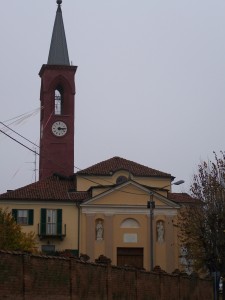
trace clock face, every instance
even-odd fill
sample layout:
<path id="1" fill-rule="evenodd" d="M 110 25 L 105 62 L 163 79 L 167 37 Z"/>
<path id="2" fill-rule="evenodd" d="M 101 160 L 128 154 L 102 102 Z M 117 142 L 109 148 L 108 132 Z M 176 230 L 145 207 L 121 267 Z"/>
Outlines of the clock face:
<path id="1" fill-rule="evenodd" d="M 67 133 L 67 126 L 64 122 L 60 121 L 57 121 L 53 123 L 52 128 L 52 133 L 56 136 L 62 137 L 63 136 Z"/>

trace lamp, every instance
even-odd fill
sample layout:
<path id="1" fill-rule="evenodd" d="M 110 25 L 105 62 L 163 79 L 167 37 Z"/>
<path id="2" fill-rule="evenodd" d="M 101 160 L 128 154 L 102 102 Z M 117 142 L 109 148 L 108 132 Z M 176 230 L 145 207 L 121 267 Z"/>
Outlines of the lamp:
<path id="1" fill-rule="evenodd" d="M 172 185 L 179 185 L 184 183 L 186 181 L 182 180 L 178 180 L 180 181 L 177 181 L 173 183 L 172 183 L 169 185 L 164 186 L 160 189 L 163 189 Z"/>
<path id="2" fill-rule="evenodd" d="M 149 246 L 150 252 L 150 271 L 154 270 L 153 269 L 154 263 L 153 246 L 153 220 L 155 205 L 155 201 L 153 201 L 154 192 L 152 191 L 151 190 L 149 194 L 150 196 L 150 200 L 147 201 L 147 208 L 149 208 L 150 216 L 150 236 L 149 240 L 150 244 Z M 180 180 L 178 181 L 171 184 L 172 185 L 179 185 L 184 183 L 184 180 Z M 167 187 L 167 186 L 163 187 L 163 188 Z M 171 185 L 167 185 L 169 186 Z"/>

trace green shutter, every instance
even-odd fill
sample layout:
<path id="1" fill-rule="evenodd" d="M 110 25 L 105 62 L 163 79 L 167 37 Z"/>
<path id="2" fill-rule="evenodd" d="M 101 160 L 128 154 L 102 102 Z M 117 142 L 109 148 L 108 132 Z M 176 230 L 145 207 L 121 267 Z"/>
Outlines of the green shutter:
<path id="1" fill-rule="evenodd" d="M 32 209 L 31 209 L 29 210 L 28 211 L 28 225 L 33 225 L 33 217 L 34 213 Z"/>
<path id="2" fill-rule="evenodd" d="M 57 209 L 57 235 L 62 235 L 62 209 Z"/>
<path id="3" fill-rule="evenodd" d="M 46 209 L 43 209 L 42 207 L 41 212 L 41 222 L 40 227 L 41 233 L 40 231 L 41 235 L 45 235 L 46 233 Z"/>
<path id="4" fill-rule="evenodd" d="M 12 209 L 12 215 L 15 221 L 17 222 L 17 218 L 18 210 L 16 209 Z"/>

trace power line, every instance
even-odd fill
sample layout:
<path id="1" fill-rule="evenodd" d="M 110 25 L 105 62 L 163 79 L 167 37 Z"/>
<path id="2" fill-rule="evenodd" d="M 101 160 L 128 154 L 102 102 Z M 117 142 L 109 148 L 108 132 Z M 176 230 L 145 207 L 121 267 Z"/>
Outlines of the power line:
<path id="1" fill-rule="evenodd" d="M 26 148 L 36 154 L 39 155 L 39 153 L 38 153 L 25 145 L 17 140 L 6 133 L 0 129 L 0 133 L 1 132 L 14 141 Z"/>
<path id="2" fill-rule="evenodd" d="M 39 148 L 41 148 L 40 147 L 25 137 L 2 122 L 0 122 L 0 124 L 1 124 L 16 134 L 32 144 L 33 145 Z M 1 132 L 13 140 L 21 145 L 27 149 L 31 151 L 37 155 L 41 155 L 40 154 L 33 150 L 17 140 L 18 139 L 13 138 L 9 135 L 4 132 L 5 131 L 0 130 Z M 21 117 L 31 113 L 29 112 L 28 112 L 13 118 L 9 120 L 8 121 L 13 120 L 19 117 Z M 83 177 L 87 180 L 93 183 L 97 184 L 101 186 L 101 184 L 90 179 Z M 82 169 L 74 165 L 74 168 L 81 171 Z M 108 183 L 113 184 L 113 182 L 105 180 L 104 181 Z M 33 112 L 38 110 L 36 109 L 32 111 L 30 112 Z M 57 164 L 60 168 L 61 166 Z M 4 121 L 4 122 L 8 122 L 6 121 Z M 82 177 L 83 176 L 79 175 L 80 176 Z"/>
<path id="3" fill-rule="evenodd" d="M 13 138 L 0 129 L 0 133 L 1 132 L 11 139 L 19 144 L 29 150 L 35 154 L 35 156 L 38 155 L 40 156 L 40 154 L 34 150 L 33 150 L 27 146 L 17 140 L 18 139 Z M 34 143 L 17 132 L 13 130 L 2 122 L 0 122 L 2 124 L 9 129 L 15 133 L 19 136 L 23 138 L 27 141 L 36 146 L 39 148 L 41 148 Z M 81 175 L 78 175 L 82 178 L 93 183 L 99 185 L 97 186 L 105 187 L 104 185 L 98 182 L 85 177 Z M 124 191 L 117 191 L 119 192 L 136 195 L 141 195 L 146 196 L 146 194 L 139 193 L 135 193 Z M 103 179 L 106 182 L 112 185 L 114 185 L 114 183 L 110 181 Z M 81 171 L 83 170 L 74 165 L 74 169 L 75 168 L 79 170 Z M 61 166 L 57 164 L 54 161 L 54 163 L 60 167 L 62 167 Z"/>
<path id="4" fill-rule="evenodd" d="M 0 124 L 1 124 L 6 127 L 6 128 L 10 130 L 16 134 L 24 139 L 32 144 L 36 147 L 40 148 L 40 147 L 25 137 L 17 132 L 18 131 L 13 130 L 13 129 L 6 125 L 2 122 L 0 122 Z M 1 132 L 3 132 L 2 130 Z"/>
<path id="5" fill-rule="evenodd" d="M 37 108 L 33 110 L 17 116 L 7 120 L 3 121 L 5 123 L 13 120 L 18 119 L 27 115 L 28 118 L 30 116 L 37 113 L 40 109 L 41 108 Z M 14 123 L 13 121 L 11 124 Z"/>
<path id="6" fill-rule="evenodd" d="M 36 154 L 34 155 L 39 155 L 40 157 L 40 154 L 33 150 L 17 140 L 18 139 L 13 138 L 0 129 L 0 133 L 1 132 L 11 139 L 27 149 L 33 152 L 34 153 Z M 105 186 L 96 181 L 89 179 L 83 176 L 79 175 L 81 177 L 86 180 L 91 182 L 97 184 L 98 186 L 105 187 Z M 135 193 L 123 191 L 118 191 L 121 192 L 130 194 L 139 195 L 145 195 L 146 197 L 146 194 Z M 105 180 L 103 181 L 107 181 L 105 182 L 109 183 L 113 185 L 115 183 Z M 83 170 L 79 168 L 74 165 L 75 168 L 81 170 Z M 61 166 L 57 164 L 60 168 Z"/>

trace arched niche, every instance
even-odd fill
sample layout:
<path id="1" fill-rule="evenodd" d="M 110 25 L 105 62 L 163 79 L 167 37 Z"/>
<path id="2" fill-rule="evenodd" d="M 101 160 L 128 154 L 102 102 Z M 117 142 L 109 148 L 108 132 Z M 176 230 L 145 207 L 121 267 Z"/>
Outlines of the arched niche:
<path id="1" fill-rule="evenodd" d="M 104 239 L 104 220 L 100 218 L 99 218 L 95 220 L 96 237 L 96 240 L 100 241 Z"/>
<path id="2" fill-rule="evenodd" d="M 158 220 L 156 224 L 157 234 L 157 242 L 162 243 L 164 242 L 165 238 L 165 222 L 162 220 Z"/>
<path id="3" fill-rule="evenodd" d="M 138 221 L 133 218 L 128 218 L 126 219 L 121 223 L 120 228 L 140 228 L 140 225 Z"/>

